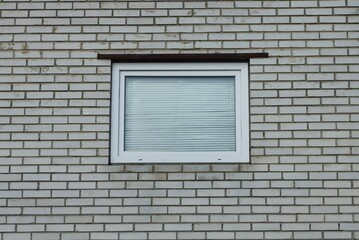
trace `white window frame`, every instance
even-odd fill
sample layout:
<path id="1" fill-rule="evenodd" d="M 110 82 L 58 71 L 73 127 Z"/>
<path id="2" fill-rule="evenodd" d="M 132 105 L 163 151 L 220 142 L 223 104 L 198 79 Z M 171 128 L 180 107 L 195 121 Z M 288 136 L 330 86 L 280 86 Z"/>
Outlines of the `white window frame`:
<path id="1" fill-rule="evenodd" d="M 110 159 L 111 163 L 249 163 L 249 128 L 248 63 L 237 62 L 233 63 L 162 63 L 112 63 L 112 70 L 111 121 L 111 140 Z M 126 76 L 235 76 L 235 103 L 236 125 L 236 151 L 201 152 L 136 152 L 124 151 L 124 118 L 125 80 Z"/>

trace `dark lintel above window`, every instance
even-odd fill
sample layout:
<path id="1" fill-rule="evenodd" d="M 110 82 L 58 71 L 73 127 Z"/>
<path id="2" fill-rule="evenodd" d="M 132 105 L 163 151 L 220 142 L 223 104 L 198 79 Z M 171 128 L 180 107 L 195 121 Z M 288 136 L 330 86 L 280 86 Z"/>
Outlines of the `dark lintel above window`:
<path id="1" fill-rule="evenodd" d="M 99 59 L 109 59 L 116 62 L 128 62 L 126 63 L 133 62 L 247 62 L 253 58 L 268 58 L 268 53 L 225 53 L 193 54 L 103 54 L 99 53 L 97 57 Z"/>

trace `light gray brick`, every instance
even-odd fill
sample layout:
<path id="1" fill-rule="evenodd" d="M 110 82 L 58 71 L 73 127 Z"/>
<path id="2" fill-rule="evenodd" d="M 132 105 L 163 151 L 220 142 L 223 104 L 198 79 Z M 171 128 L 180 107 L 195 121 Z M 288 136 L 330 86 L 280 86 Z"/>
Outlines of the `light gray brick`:
<path id="1" fill-rule="evenodd" d="M 211 232 L 207 233 L 207 238 L 210 239 L 218 239 L 220 237 L 222 239 L 233 239 L 234 235 L 234 232 Z"/>
<path id="2" fill-rule="evenodd" d="M 351 233 L 349 232 L 336 231 L 332 231 L 330 232 L 326 232 L 324 233 L 324 237 L 328 239 L 351 239 Z"/>
<path id="3" fill-rule="evenodd" d="M 209 220 L 209 216 L 207 215 L 183 215 L 181 218 L 181 222 L 185 223 L 188 222 L 192 222 L 190 223 L 196 222 L 194 223 L 201 222 L 208 222 Z"/>
<path id="4" fill-rule="evenodd" d="M 118 239 L 118 233 L 104 232 L 91 232 L 90 235 L 91 239 Z"/>
<path id="5" fill-rule="evenodd" d="M 5 240 L 9 240 L 24 239 L 24 240 L 31 239 L 31 234 L 29 233 L 3 233 L 2 236 L 3 234 L 3 239 Z"/>
<path id="6" fill-rule="evenodd" d="M 205 233 L 203 232 L 181 232 L 178 234 L 178 238 L 181 239 L 205 239 Z"/>
<path id="7" fill-rule="evenodd" d="M 147 237 L 147 234 L 145 233 L 128 232 L 127 232 L 123 232 L 125 233 L 120 233 L 119 236 L 120 238 L 127 239 L 143 239 Z"/>
<path id="8" fill-rule="evenodd" d="M 176 233 L 174 232 L 150 232 L 149 235 L 149 239 L 176 239 Z"/>

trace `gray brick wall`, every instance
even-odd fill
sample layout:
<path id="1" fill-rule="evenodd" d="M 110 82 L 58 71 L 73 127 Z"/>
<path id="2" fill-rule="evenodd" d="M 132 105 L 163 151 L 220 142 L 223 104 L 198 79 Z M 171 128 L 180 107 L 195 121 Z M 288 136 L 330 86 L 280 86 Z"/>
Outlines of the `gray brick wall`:
<path id="1" fill-rule="evenodd" d="M 254 1 L 24 1 L 2 0 L 0 6 L 0 239 L 209 239 L 359 239 L 359 115 L 358 0 Z M 252 149 L 251 164 L 184 164 L 108 165 L 110 85 L 111 61 L 96 59 L 97 53 L 205 53 L 263 52 L 269 52 L 270 59 L 253 59 L 250 64 L 251 145 Z"/>

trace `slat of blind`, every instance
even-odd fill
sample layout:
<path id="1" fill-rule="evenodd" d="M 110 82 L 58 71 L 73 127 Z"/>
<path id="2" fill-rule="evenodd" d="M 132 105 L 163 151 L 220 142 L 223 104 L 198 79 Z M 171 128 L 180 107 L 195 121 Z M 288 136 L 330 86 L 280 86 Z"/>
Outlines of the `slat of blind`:
<path id="1" fill-rule="evenodd" d="M 142 77 L 126 76 L 125 92 L 125 151 L 170 151 L 174 152 L 179 151 L 235 151 L 235 82 L 234 77 L 162 77 Z"/>

